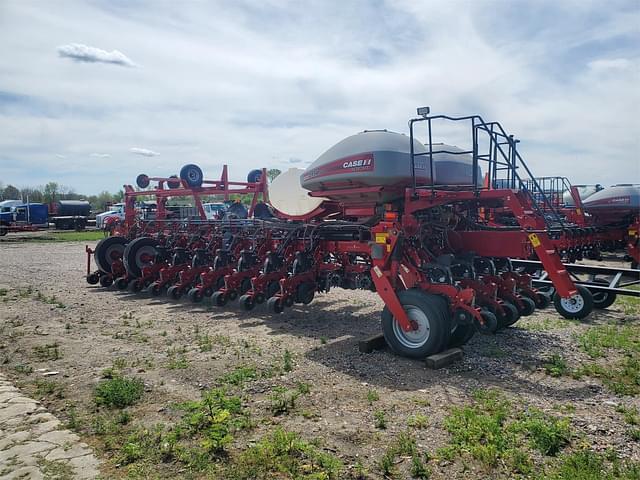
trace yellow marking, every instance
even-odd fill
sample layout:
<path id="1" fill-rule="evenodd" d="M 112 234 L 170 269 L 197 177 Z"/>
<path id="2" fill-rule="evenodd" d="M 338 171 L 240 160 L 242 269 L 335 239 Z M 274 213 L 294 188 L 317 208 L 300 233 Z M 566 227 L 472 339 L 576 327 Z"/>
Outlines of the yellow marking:
<path id="1" fill-rule="evenodd" d="M 378 278 L 380 278 L 384 275 L 378 266 L 374 266 L 373 269 L 374 272 Z"/>
<path id="2" fill-rule="evenodd" d="M 581 209 L 577 208 L 576 211 L 577 214 L 580 215 L 582 214 Z"/>
<path id="3" fill-rule="evenodd" d="M 388 238 L 389 234 L 385 232 L 381 233 L 376 233 L 375 236 L 375 242 L 378 243 L 382 243 L 382 244 L 386 243 Z"/>
<path id="4" fill-rule="evenodd" d="M 541 242 L 537 235 L 538 234 L 532 233 L 530 234 L 529 235 L 529 239 L 534 248 L 536 248 L 540 246 L 541 244 Z"/>
<path id="5" fill-rule="evenodd" d="M 635 236 L 639 233 L 632 229 L 629 229 L 628 231 L 628 235 L 631 236 Z"/>
<path id="6" fill-rule="evenodd" d="M 389 243 L 387 246 L 387 252 L 391 252 L 391 246 Z"/>

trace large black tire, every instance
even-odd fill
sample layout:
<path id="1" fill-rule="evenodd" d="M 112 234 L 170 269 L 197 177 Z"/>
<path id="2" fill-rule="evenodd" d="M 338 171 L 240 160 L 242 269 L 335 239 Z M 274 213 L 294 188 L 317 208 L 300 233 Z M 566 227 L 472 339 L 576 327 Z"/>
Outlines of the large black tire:
<path id="1" fill-rule="evenodd" d="M 228 208 L 225 213 L 225 218 L 229 218 L 246 219 L 248 218 L 248 211 L 244 205 L 240 203 L 233 203 Z"/>
<path id="2" fill-rule="evenodd" d="M 592 291 L 593 304 L 594 308 L 601 309 L 605 309 L 611 306 L 615 302 L 617 297 L 616 293 L 610 292 L 598 292 Z M 593 282 L 599 284 L 606 286 L 610 285 L 606 280 L 601 280 L 597 279 Z"/>
<path id="3" fill-rule="evenodd" d="M 110 236 L 99 241 L 94 250 L 94 255 L 95 263 L 102 272 L 111 273 L 111 267 L 112 261 L 116 259 L 117 256 L 124 254 L 125 248 L 128 242 L 127 238 L 116 236 Z"/>
<path id="4" fill-rule="evenodd" d="M 149 186 L 150 182 L 150 181 L 149 177 L 145 174 L 139 174 L 136 179 L 136 183 L 138 187 L 143 188 L 143 189 Z"/>
<path id="5" fill-rule="evenodd" d="M 186 182 L 188 186 L 193 187 L 200 187 L 202 184 L 204 179 L 202 170 L 197 165 L 191 164 L 186 164 L 180 171 L 180 178 Z"/>
<path id="6" fill-rule="evenodd" d="M 167 182 L 167 186 L 171 189 L 177 189 L 181 187 L 181 183 L 177 176 L 176 175 L 172 175 L 168 178 L 172 179 L 176 179 L 174 180 L 168 180 Z"/>
<path id="7" fill-rule="evenodd" d="M 145 254 L 151 256 L 155 259 L 157 252 L 158 241 L 149 237 L 141 237 L 133 240 L 126 246 L 123 255 L 124 266 L 128 274 L 132 277 L 139 278 L 142 274 L 142 268 L 150 263 L 142 261 L 142 256 Z"/>
<path id="8" fill-rule="evenodd" d="M 250 171 L 247 176 L 247 182 L 250 183 L 255 183 L 260 181 L 262 174 L 262 170 L 258 169 L 253 169 L 255 170 Z"/>
<path id="9" fill-rule="evenodd" d="M 564 317 L 570 319 L 583 319 L 589 315 L 593 309 L 593 298 L 590 291 L 586 288 L 580 285 L 576 286 L 578 292 L 575 296 L 569 299 L 562 299 L 556 292 L 554 295 L 554 305 L 557 311 Z"/>
<path id="10" fill-rule="evenodd" d="M 503 302 L 502 307 L 506 314 L 498 319 L 500 326 L 504 328 L 514 325 L 520 318 L 520 313 L 516 307 L 516 306 L 509 302 Z"/>
<path id="11" fill-rule="evenodd" d="M 381 322 L 383 332 L 386 342 L 393 351 L 402 356 L 413 358 L 423 358 L 441 351 L 445 342 L 448 343 L 451 331 L 448 311 L 444 310 L 442 299 L 435 295 L 429 294 L 417 289 L 411 289 L 398 292 L 398 298 L 410 320 L 415 321 L 419 327 L 417 331 L 404 332 L 387 307 L 383 309 Z"/>

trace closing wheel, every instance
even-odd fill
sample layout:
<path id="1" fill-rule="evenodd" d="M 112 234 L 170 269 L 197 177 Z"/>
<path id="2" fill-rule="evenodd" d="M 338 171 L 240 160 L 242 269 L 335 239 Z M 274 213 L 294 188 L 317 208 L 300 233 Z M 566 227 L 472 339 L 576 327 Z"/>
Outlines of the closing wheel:
<path id="1" fill-rule="evenodd" d="M 582 319 L 588 316 L 593 309 L 593 299 L 589 290 L 581 285 L 577 285 L 576 287 L 579 292 L 570 298 L 562 298 L 556 293 L 554 296 L 554 305 L 557 311 L 564 317 L 570 319 Z"/>
<path id="2" fill-rule="evenodd" d="M 443 308 L 443 302 L 438 296 L 427 293 L 417 289 L 411 289 L 398 292 L 398 298 L 413 327 L 411 331 L 404 331 L 389 309 L 385 306 L 382 313 L 381 323 L 385 341 L 394 352 L 400 355 L 413 358 L 423 358 L 442 350 L 444 337 L 448 339 L 447 330 L 450 324 L 447 311 Z"/>
<path id="3" fill-rule="evenodd" d="M 137 293 L 141 291 L 143 286 L 142 282 L 141 280 L 136 278 L 129 281 L 127 288 L 127 290 L 131 293 Z"/>
<path id="4" fill-rule="evenodd" d="M 92 273 L 88 275 L 87 274 L 86 281 L 91 285 L 95 285 L 99 283 L 100 277 L 97 273 Z"/>
<path id="5" fill-rule="evenodd" d="M 617 296 L 615 292 L 591 291 L 592 296 L 593 300 L 593 304 L 594 308 L 601 309 L 605 309 L 612 305 L 616 300 Z M 609 281 L 597 279 L 593 282 L 605 286 L 609 286 Z"/>
<path id="6" fill-rule="evenodd" d="M 536 308 L 540 309 L 544 309 L 548 307 L 551 303 L 551 295 L 547 294 L 548 293 L 537 292 L 535 298 L 533 299 L 536 305 Z"/>
<path id="7" fill-rule="evenodd" d="M 276 297 L 272 297 L 267 301 L 267 305 L 268 309 L 271 313 L 275 313 L 278 314 L 283 312 L 284 308 L 284 306 L 281 298 Z"/>
<path id="8" fill-rule="evenodd" d="M 487 335 L 495 333 L 498 328 L 498 321 L 495 315 L 491 312 L 487 310 L 483 309 L 480 312 L 480 313 L 485 324 L 481 324 L 475 320 L 475 325 L 479 333 Z"/>
<path id="9" fill-rule="evenodd" d="M 531 299 L 522 295 L 520 299 L 521 307 L 519 308 L 519 312 L 521 316 L 528 316 L 534 313 L 535 309 L 536 309 L 535 302 Z"/>
<path id="10" fill-rule="evenodd" d="M 155 296 L 153 297 L 160 295 L 162 288 L 157 282 L 153 282 L 147 287 L 146 292 L 151 296 Z"/>
<path id="11" fill-rule="evenodd" d="M 96 264 L 100 270 L 107 273 L 111 273 L 112 262 L 122 257 L 128 240 L 126 238 L 118 236 L 110 236 L 99 241 L 94 250 L 94 259 Z"/>
<path id="12" fill-rule="evenodd" d="M 202 301 L 204 294 L 204 293 L 201 289 L 195 288 L 193 288 L 188 291 L 187 298 L 193 303 L 197 303 Z"/>
<path id="13" fill-rule="evenodd" d="M 193 187 L 200 187 L 203 182 L 203 173 L 201 169 L 197 165 L 189 164 L 182 167 L 180 171 L 180 178 L 186 182 L 188 186 Z"/>
<path id="14" fill-rule="evenodd" d="M 126 290 L 128 286 L 128 281 L 126 277 L 119 277 L 114 282 L 114 284 L 118 290 Z"/>
<path id="15" fill-rule="evenodd" d="M 515 305 L 509 302 L 503 302 L 502 307 L 505 313 L 503 317 L 499 319 L 499 323 L 504 327 L 508 327 L 514 325 L 520 318 L 520 313 Z"/>
<path id="16" fill-rule="evenodd" d="M 99 281 L 100 285 L 105 288 L 111 286 L 113 283 L 113 278 L 112 276 L 107 274 L 108 275 L 101 275 Z"/>
<path id="17" fill-rule="evenodd" d="M 242 295 L 239 299 L 239 301 L 244 310 L 249 311 L 253 309 L 255 305 L 255 303 L 254 298 L 250 295 Z"/>
<path id="18" fill-rule="evenodd" d="M 182 297 L 183 291 L 179 286 L 175 285 L 170 287 L 167 291 L 167 296 L 172 299 L 174 300 L 178 300 Z"/>
<path id="19" fill-rule="evenodd" d="M 467 311 L 460 309 L 454 313 L 456 320 L 456 327 L 451 333 L 448 345 L 449 348 L 459 347 L 467 343 L 474 335 L 476 330 L 473 324 L 473 319 Z"/>
<path id="20" fill-rule="evenodd" d="M 316 287 L 314 283 L 306 282 L 299 285 L 296 292 L 296 301 L 306 305 L 312 302 L 315 294 L 315 289 Z"/>
<path id="21" fill-rule="evenodd" d="M 228 300 L 227 295 L 223 292 L 217 291 L 216 290 L 211 297 L 212 303 L 217 306 L 222 307 L 226 305 Z"/>

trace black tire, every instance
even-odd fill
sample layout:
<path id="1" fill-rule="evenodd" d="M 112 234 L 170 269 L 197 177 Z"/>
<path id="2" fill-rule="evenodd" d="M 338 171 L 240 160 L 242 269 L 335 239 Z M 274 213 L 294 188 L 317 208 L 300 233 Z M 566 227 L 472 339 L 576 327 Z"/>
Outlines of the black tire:
<path id="1" fill-rule="evenodd" d="M 113 283 L 113 279 L 111 275 L 101 275 L 99 281 L 99 282 L 101 286 L 106 288 L 110 287 Z"/>
<path id="2" fill-rule="evenodd" d="M 520 313 L 516 306 L 509 302 L 503 302 L 502 307 L 506 314 L 498 320 L 504 328 L 514 325 L 520 318 Z"/>
<path id="3" fill-rule="evenodd" d="M 159 296 L 162 291 L 162 287 L 157 282 L 153 282 L 147 287 L 146 291 L 149 295 L 154 297 Z"/>
<path id="4" fill-rule="evenodd" d="M 417 289 L 411 289 L 398 292 L 398 298 L 410 319 L 419 325 L 418 333 L 404 332 L 387 307 L 383 309 L 381 322 L 385 341 L 393 351 L 399 355 L 412 358 L 424 358 L 442 350 L 445 337 L 448 343 L 450 335 L 450 323 L 448 312 L 444 311 L 442 299 L 436 296 Z"/>
<path id="5" fill-rule="evenodd" d="M 140 279 L 136 278 L 130 280 L 127 289 L 130 293 L 138 293 L 142 290 L 143 286 L 143 285 Z"/>
<path id="6" fill-rule="evenodd" d="M 119 278 L 115 279 L 114 284 L 118 290 L 126 290 L 128 286 L 128 281 L 126 277 L 117 277 Z"/>
<path id="7" fill-rule="evenodd" d="M 466 344 L 474 335 L 476 330 L 473 324 L 458 324 L 454 330 L 451 334 L 448 346 L 452 348 L 460 347 Z"/>
<path id="8" fill-rule="evenodd" d="M 171 189 L 177 189 L 181 187 L 181 183 L 177 175 L 173 175 L 168 178 L 173 179 L 177 179 L 175 180 L 168 180 L 167 182 L 167 186 Z"/>
<path id="9" fill-rule="evenodd" d="M 592 291 L 593 307 L 597 309 L 605 309 L 611 306 L 615 302 L 617 298 L 617 294 L 613 292 L 600 292 Z M 607 286 L 609 285 L 608 281 L 595 279 L 594 282 L 595 283 Z"/>
<path id="10" fill-rule="evenodd" d="M 316 287 L 314 283 L 309 282 L 305 282 L 300 284 L 297 289 L 296 294 L 296 302 L 301 303 L 306 305 L 311 303 L 313 301 Z"/>
<path id="11" fill-rule="evenodd" d="M 91 285 L 95 285 L 99 283 L 100 277 L 97 273 L 92 273 L 88 275 L 87 274 L 86 281 Z"/>
<path id="12" fill-rule="evenodd" d="M 152 256 L 154 259 L 157 254 L 158 241 L 149 237 L 141 237 L 133 240 L 124 248 L 123 259 L 124 265 L 127 272 L 130 276 L 137 278 L 142 275 L 142 267 L 150 264 L 142 261 L 142 255 L 145 254 Z"/>
<path id="13" fill-rule="evenodd" d="M 246 278 L 242 280 L 240 287 L 240 293 L 243 294 L 250 290 L 252 288 L 251 281 L 249 278 Z"/>
<path id="14" fill-rule="evenodd" d="M 548 293 L 537 292 L 534 300 L 537 309 L 544 309 L 548 307 L 551 303 L 552 299 L 551 300 L 551 295 L 547 294 Z"/>
<path id="15" fill-rule="evenodd" d="M 7 226 L 3 225 L 1 225 L 0 228 L 0 236 L 4 236 L 8 234 L 9 231 Z"/>
<path id="16" fill-rule="evenodd" d="M 111 268 L 112 262 L 119 256 L 123 256 L 125 248 L 128 242 L 126 238 L 117 236 L 110 236 L 99 241 L 94 250 L 94 259 L 96 264 L 101 271 L 107 273 L 111 273 Z"/>
<path id="17" fill-rule="evenodd" d="M 183 292 L 181 288 L 179 286 L 175 285 L 170 287 L 167 291 L 167 296 L 172 299 L 175 300 L 179 300 L 182 296 Z"/>
<path id="18" fill-rule="evenodd" d="M 267 301 L 267 305 L 268 309 L 271 313 L 278 314 L 283 312 L 284 310 L 284 306 L 281 298 L 276 297 L 272 297 Z"/>
<path id="19" fill-rule="evenodd" d="M 197 165 L 193 164 L 186 164 L 180 171 L 180 178 L 186 182 L 188 186 L 197 188 L 201 186 L 204 178 L 202 170 Z"/>
<path id="20" fill-rule="evenodd" d="M 268 283 L 265 294 L 267 298 L 271 298 L 272 297 L 280 291 L 280 285 L 278 281 L 272 281 Z"/>
<path id="21" fill-rule="evenodd" d="M 262 174 L 262 170 L 258 169 L 253 169 L 255 170 L 250 171 L 247 176 L 247 182 L 250 183 L 256 183 L 260 181 Z"/>
<path id="22" fill-rule="evenodd" d="M 554 305 L 557 311 L 564 317 L 570 319 L 584 319 L 593 311 L 593 299 L 589 290 L 581 285 L 576 285 L 578 293 L 570 299 L 563 299 L 556 293 L 554 296 Z"/>
<path id="23" fill-rule="evenodd" d="M 536 307 L 535 302 L 530 298 L 525 296 L 521 296 L 520 301 L 521 299 L 522 306 L 519 310 L 521 316 L 528 316 L 532 315 L 535 311 Z"/>
<path id="24" fill-rule="evenodd" d="M 486 335 L 494 334 L 498 328 L 498 321 L 496 316 L 491 312 L 482 308 L 481 312 L 480 312 L 485 324 L 476 323 L 475 326 L 479 333 Z"/>
<path id="25" fill-rule="evenodd" d="M 187 295 L 188 299 L 193 303 L 198 303 L 202 301 L 204 296 L 204 292 L 201 289 L 197 288 L 193 288 L 191 289 L 190 289 Z"/>
<path id="26" fill-rule="evenodd" d="M 145 174 L 139 174 L 136 179 L 136 183 L 138 187 L 143 188 L 143 189 L 148 187 L 150 183 L 150 181 L 149 177 Z"/>
<path id="27" fill-rule="evenodd" d="M 227 303 L 228 299 L 225 293 L 219 291 L 215 291 L 211 297 L 211 299 L 213 304 L 219 307 L 224 307 Z"/>
<path id="28" fill-rule="evenodd" d="M 255 302 L 252 296 L 248 295 L 242 295 L 239 299 L 239 301 L 242 307 L 247 311 L 251 311 L 255 306 Z"/>

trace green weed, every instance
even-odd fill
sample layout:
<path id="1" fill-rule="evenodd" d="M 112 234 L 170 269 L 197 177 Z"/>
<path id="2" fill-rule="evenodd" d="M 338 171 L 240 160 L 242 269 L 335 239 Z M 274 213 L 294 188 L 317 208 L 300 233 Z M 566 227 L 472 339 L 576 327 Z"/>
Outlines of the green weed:
<path id="1" fill-rule="evenodd" d="M 105 406 L 111 408 L 123 408 L 135 404 L 142 397 L 144 390 L 144 384 L 140 379 L 115 376 L 113 378 L 101 381 L 95 388 L 94 397 L 96 404 Z"/>
<path id="2" fill-rule="evenodd" d="M 546 360 L 543 364 L 546 373 L 551 376 L 555 377 L 559 377 L 567 373 L 569 369 L 566 361 L 560 354 L 554 354 Z"/>

